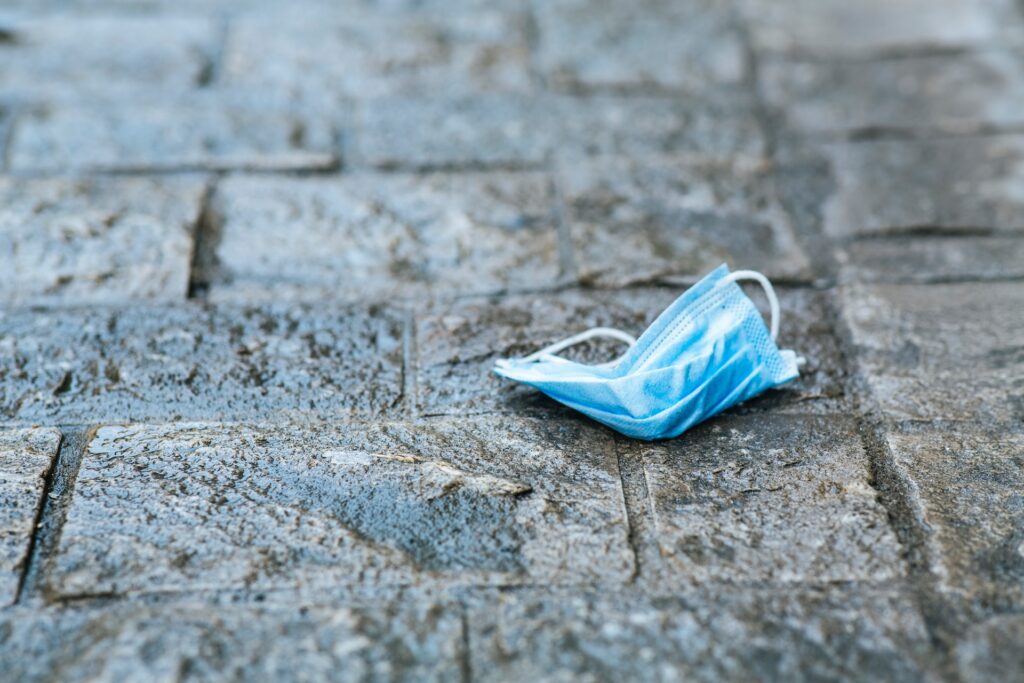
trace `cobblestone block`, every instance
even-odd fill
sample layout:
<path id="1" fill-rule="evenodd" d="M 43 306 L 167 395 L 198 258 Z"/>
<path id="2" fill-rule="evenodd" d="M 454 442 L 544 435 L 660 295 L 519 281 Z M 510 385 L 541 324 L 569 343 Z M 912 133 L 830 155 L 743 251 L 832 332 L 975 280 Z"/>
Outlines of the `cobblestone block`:
<path id="1" fill-rule="evenodd" d="M 828 146 L 826 154 L 830 158 L 838 187 L 824 207 L 824 231 L 831 237 L 838 238 L 911 232 L 924 230 L 956 232 L 1024 231 L 1024 195 L 1019 191 L 1024 179 L 1024 136 L 1005 135 L 1001 136 L 961 137 L 924 141 L 878 141 Z"/>
<path id="2" fill-rule="evenodd" d="M 932 558 L 933 568 L 945 590 L 960 597 L 965 603 L 988 610 L 1006 611 L 1024 606 L 1024 552 L 1024 432 L 1013 428 L 981 429 L 965 424 L 951 424 L 946 429 L 916 426 L 888 432 L 886 439 L 897 465 L 907 473 L 920 497 L 924 517 L 937 557 Z"/>
<path id="3" fill-rule="evenodd" d="M 22 422 L 50 424 L 90 424 L 107 421 L 190 419 L 333 418 L 353 414 L 374 415 L 397 409 L 402 399 L 402 325 L 400 316 L 388 310 L 318 305 L 316 309 L 292 305 L 258 307 L 138 307 L 54 311 L 50 313 L 28 310 L 0 313 L 0 416 Z"/>
<path id="4" fill-rule="evenodd" d="M 463 95 L 484 92 L 521 92 L 529 89 L 528 47 L 525 22 L 522 15 L 490 10 L 438 13 L 406 14 L 353 10 L 313 11 L 296 7 L 290 12 L 268 12 L 241 17 L 233 25 L 224 57 L 223 80 L 230 85 L 264 88 L 299 96 L 325 92 L 357 99 L 393 95 Z"/>
<path id="5" fill-rule="evenodd" d="M 793 0 L 778 3 L 774 0 L 741 0 L 739 6 L 747 21 L 756 51 L 853 57 L 875 56 L 971 47 L 988 47 L 995 44 L 1021 44 L 1022 21 L 1013 0 L 951 0 L 938 5 L 928 0 L 863 0 L 855 4 L 842 0 Z"/>
<path id="6" fill-rule="evenodd" d="M 769 103 L 784 112 L 788 126 L 798 132 L 847 133 L 875 131 L 943 130 L 961 132 L 996 127 L 1020 127 L 1024 122 L 1024 52 L 1012 50 L 985 50 L 963 54 L 927 55 L 886 60 L 831 62 L 769 60 L 762 64 L 760 72 L 763 90 Z"/>
<path id="7" fill-rule="evenodd" d="M 652 0 L 625 5 L 608 0 L 574 0 L 567 2 L 535 2 L 534 6 L 539 32 L 538 63 L 548 82 L 557 89 L 574 91 L 604 89 L 659 89 L 701 94 L 718 89 L 740 87 L 746 75 L 744 52 L 740 34 L 729 13 L 722 4 L 711 1 L 675 3 Z"/>
<path id="8" fill-rule="evenodd" d="M 640 161 L 606 160 L 563 164 L 560 175 L 569 210 L 568 217 L 578 275 L 587 284 L 612 287 L 655 281 L 668 277 L 693 276 L 707 271 L 725 261 L 735 266 L 763 271 L 771 278 L 796 279 L 808 276 L 809 263 L 795 240 L 787 218 L 777 202 L 769 163 L 758 161 L 689 160 L 676 158 Z"/>
<path id="9" fill-rule="evenodd" d="M 0 431 L 0 608 L 9 605 L 15 600 L 24 563 L 27 559 L 38 510 L 41 505 L 46 477 L 50 470 L 61 440 L 61 433 L 52 429 L 35 428 Z"/>
<path id="10" fill-rule="evenodd" d="M 491 292 L 506 289 L 525 289 L 554 284 L 559 276 L 554 193 L 549 177 L 541 172 L 413 175 L 359 174 L 336 179 L 241 177 L 226 180 L 217 191 L 215 208 L 221 223 L 216 254 L 219 264 L 209 295 L 215 300 L 292 299 L 382 299 L 419 297 L 431 293 Z"/>
<path id="11" fill-rule="evenodd" d="M 416 319 L 418 409 L 422 414 L 509 412 L 549 412 L 558 405 L 536 391 L 498 377 L 491 373 L 496 358 L 525 356 L 543 346 L 594 326 L 611 326 L 639 335 L 684 289 L 680 287 L 602 292 L 565 291 L 556 295 L 509 297 L 496 301 L 463 301 L 441 305 L 420 314 Z M 780 345 L 794 349 L 808 359 L 799 379 L 779 389 L 764 394 L 734 409 L 738 411 L 829 412 L 848 408 L 842 359 L 829 321 L 825 296 L 808 290 L 779 289 L 782 310 Z M 625 349 L 621 344 L 593 341 L 568 351 L 564 354 L 587 364 L 612 360 Z"/>
<path id="12" fill-rule="evenodd" d="M 865 581 L 886 581 L 903 575 L 901 549 L 874 490 L 867 455 L 861 445 L 855 422 L 838 417 L 760 416 L 721 418 L 678 439 L 656 444 L 636 444 L 636 452 L 643 460 L 660 550 L 666 566 L 665 578 L 670 584 L 714 581 L 787 583 Z"/>
<path id="13" fill-rule="evenodd" d="M 311 428 L 196 425 L 105 427 L 98 431 L 84 457 L 50 581 L 50 589 L 62 595 L 102 592 L 189 590 L 198 585 L 220 588 L 294 588 L 316 590 L 333 586 L 407 585 L 432 580 L 462 583 L 622 583 L 633 571 L 616 458 L 611 436 L 589 426 L 497 418 L 483 422 L 443 421 L 420 425 L 388 423 Z"/>
<path id="14" fill-rule="evenodd" d="M 1005 237 L 907 237 L 855 241 L 840 250 L 841 277 L 844 281 L 921 283 L 963 280 L 988 280 L 1006 278 L 1024 278 L 1024 239 Z"/>
<path id="15" fill-rule="evenodd" d="M 194 228 L 199 218 L 205 183 L 200 179 L 139 179 L 117 178 L 96 180 L 0 178 L 0 271 L 5 274 L 0 283 L 0 297 L 9 304 L 61 304 L 106 303 L 136 299 L 159 300 L 183 300 L 187 294 Z"/>
<path id="16" fill-rule="evenodd" d="M 1011 680 L 1024 670 L 1024 650 L 1020 647 L 1024 640 L 1024 617 L 1018 613 L 995 617 L 971 629 L 956 649 L 955 653 L 960 679 L 966 683 L 1000 683 Z"/>
<path id="17" fill-rule="evenodd" d="M 149 607 L 124 604 L 103 608 L 6 612 L 0 619 L 0 667 L 10 679 L 31 683 L 56 680 L 188 680 L 361 681 L 372 680 L 409 681 L 458 680 L 463 653 L 462 627 L 458 610 L 434 601 L 409 602 L 333 608 L 313 606 L 268 606 L 264 607 L 175 605 Z"/>
<path id="18" fill-rule="evenodd" d="M 10 152 L 10 167 L 19 171 L 137 171 L 189 169 L 326 170 L 338 164 L 334 130 L 320 119 L 253 96 L 197 95 L 184 102 L 69 102 L 38 106 L 17 120 Z"/>
<path id="19" fill-rule="evenodd" d="M 81 16 L 63 16 L 55 14 L 45 18 L 9 18 L 4 26 L 11 38 L 0 43 L 0 86 L 6 93 L 32 97 L 41 96 L 65 96 L 71 92 L 82 92 L 94 97 L 97 92 L 122 93 L 155 90 L 184 92 L 199 84 L 210 67 L 215 41 L 215 24 L 204 18 L 123 16 L 119 17 Z"/>
<path id="20" fill-rule="evenodd" d="M 603 596 L 572 596 L 506 594 L 482 599 L 468 617 L 473 677 L 485 681 L 530 680 L 612 680 L 719 681 L 788 680 L 918 681 L 935 680 L 926 669 L 930 656 L 927 629 L 909 598 L 895 591 L 855 587 L 821 590 L 751 590 L 734 587 L 714 588 L 663 598 Z"/>
<path id="21" fill-rule="evenodd" d="M 845 322 L 850 331 L 859 370 L 883 412 L 894 420 L 991 420 L 1010 423 L 1024 419 L 1024 356 L 1021 351 L 1020 331 L 1024 325 L 1024 287 L 1015 282 L 951 284 L 850 286 L 842 288 L 840 298 Z"/>

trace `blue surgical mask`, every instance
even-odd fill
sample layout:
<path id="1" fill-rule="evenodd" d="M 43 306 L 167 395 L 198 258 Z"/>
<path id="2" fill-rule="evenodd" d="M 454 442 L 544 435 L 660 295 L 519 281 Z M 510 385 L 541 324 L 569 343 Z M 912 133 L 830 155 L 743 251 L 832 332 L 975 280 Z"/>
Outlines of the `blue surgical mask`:
<path id="1" fill-rule="evenodd" d="M 780 350 L 775 343 L 779 322 L 779 303 L 769 280 L 755 271 L 730 272 L 723 264 L 685 292 L 636 340 L 624 332 L 608 328 L 594 328 L 544 348 L 524 358 L 499 360 L 494 370 L 498 375 L 533 386 L 556 400 L 628 436 L 646 440 L 675 437 L 701 421 L 773 387 L 797 378 L 802 360 L 791 350 Z M 584 365 L 554 355 L 561 350 L 595 337 L 610 337 L 630 344 L 629 350 L 617 360 L 599 365 Z M 735 282 L 752 279 L 763 286 L 771 309 L 771 330 L 767 328 L 755 305 Z"/>

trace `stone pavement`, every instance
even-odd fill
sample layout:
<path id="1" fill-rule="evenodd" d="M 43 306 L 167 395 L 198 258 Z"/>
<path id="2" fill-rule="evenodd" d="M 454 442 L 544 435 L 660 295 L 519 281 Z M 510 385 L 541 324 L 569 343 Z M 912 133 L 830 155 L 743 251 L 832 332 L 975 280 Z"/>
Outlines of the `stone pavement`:
<path id="1" fill-rule="evenodd" d="M 1024 681 L 1024 7 L 1011 0 L 348 0 L 1 0 L 0 18 L 0 679 L 13 681 L 136 680 L 567 680 Z M 783 343 L 809 358 L 802 377 L 668 442 L 631 442 L 489 372 L 493 362 L 597 324 L 639 331 L 686 286 L 719 262 L 765 271 L 781 286 Z M 588 361 L 608 359 L 619 349 L 594 343 L 575 352 Z"/>

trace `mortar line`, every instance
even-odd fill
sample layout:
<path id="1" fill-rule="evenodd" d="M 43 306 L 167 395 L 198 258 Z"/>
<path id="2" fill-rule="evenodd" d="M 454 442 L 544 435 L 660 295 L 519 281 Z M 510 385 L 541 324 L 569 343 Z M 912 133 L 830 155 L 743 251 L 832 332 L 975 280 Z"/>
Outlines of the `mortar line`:
<path id="1" fill-rule="evenodd" d="M 210 284 L 207 280 L 211 273 L 202 272 L 213 263 L 213 255 L 208 253 L 212 247 L 213 227 L 213 201 L 220 179 L 220 175 L 215 175 L 208 182 L 201 197 L 199 211 L 194 222 L 192 233 L 192 249 L 189 262 L 189 275 L 186 296 L 187 300 L 203 299 Z"/>
<path id="2" fill-rule="evenodd" d="M 409 308 L 404 310 L 403 333 L 403 373 L 402 384 L 404 399 L 404 412 L 407 418 L 411 420 L 415 419 L 417 415 L 417 393 L 418 389 L 416 379 L 417 368 L 418 364 L 417 351 L 416 317 L 414 309 Z"/>

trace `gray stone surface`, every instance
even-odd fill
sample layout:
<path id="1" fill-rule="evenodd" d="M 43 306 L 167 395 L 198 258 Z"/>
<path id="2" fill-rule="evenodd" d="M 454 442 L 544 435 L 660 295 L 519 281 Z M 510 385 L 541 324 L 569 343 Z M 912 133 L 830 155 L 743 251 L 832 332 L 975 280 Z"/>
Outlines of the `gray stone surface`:
<path id="1" fill-rule="evenodd" d="M 324 93 L 361 98 L 394 95 L 452 95 L 525 90 L 530 86 L 526 24 L 521 14 L 487 10 L 419 14 L 391 13 L 353 8 L 319 10 L 299 7 L 242 16 L 234 23 L 224 52 L 223 81 L 231 86 L 267 87 L 299 97 Z"/>
<path id="2" fill-rule="evenodd" d="M 0 273 L 0 297 L 10 304 L 77 304 L 106 303 L 133 300 L 184 300 L 187 294 L 192 253 L 192 241 L 206 184 L 201 178 L 20 179 L 0 177 Z"/>
<path id="3" fill-rule="evenodd" d="M 568 207 L 568 221 L 578 276 L 584 283 L 611 287 L 662 280 L 667 277 L 696 276 L 726 261 L 735 266 L 759 270 L 776 279 L 800 279 L 808 276 L 809 263 L 795 240 L 789 221 L 777 200 L 769 162 L 754 159 L 726 160 L 665 157 L 631 161 L 616 159 L 562 163 L 559 177 Z"/>
<path id="4" fill-rule="evenodd" d="M 123 93 L 130 91 L 186 91 L 200 83 L 213 58 L 216 25 L 209 17 L 69 16 L 56 13 L 45 17 L 19 16 L 7 17 L 3 27 L 10 37 L 0 43 L 0 86 L 5 93 L 33 97 L 65 97 L 74 91 L 95 96 L 98 92 Z"/>
<path id="5" fill-rule="evenodd" d="M 755 48 L 759 52 L 779 52 L 852 57 L 984 47 L 994 44 L 1020 45 L 1022 21 L 1014 0 L 949 0 L 940 5 L 930 0 L 862 0 L 854 4 L 844 0 L 739 0 L 738 6 L 746 19 Z"/>
<path id="6" fill-rule="evenodd" d="M 14 603 L 28 553 L 44 491 L 45 479 L 51 468 L 61 440 L 61 432 L 51 429 L 34 428 L 15 430 L 0 430 L 0 608 Z"/>
<path id="7" fill-rule="evenodd" d="M 576 595 L 568 598 L 545 594 L 483 596 L 471 610 L 469 618 L 472 672 L 479 680 L 594 681 L 629 680 L 687 681 L 931 681 L 927 631 L 914 605 L 897 591 L 854 586 L 817 590 L 746 590 L 733 587 L 707 588 L 663 598 Z"/>
<path id="8" fill-rule="evenodd" d="M 271 298 L 357 300 L 423 297 L 427 293 L 465 293 L 534 288 L 555 283 L 559 275 L 554 195 L 549 176 L 540 173 L 412 175 L 359 174 L 337 179 L 240 177 L 226 180 L 218 189 L 214 202 L 219 226 L 215 253 L 219 266 L 213 277 L 210 296 L 216 300 Z"/>
<path id="9" fill-rule="evenodd" d="M 338 164 L 334 124 L 321 118 L 312 119 L 304 110 L 251 93 L 199 95 L 184 99 L 153 100 L 144 98 L 126 103 L 92 100 L 45 104 L 29 109 L 16 122 L 9 155 L 11 168 L 18 171 L 139 171 L 188 169 L 325 170 Z"/>
<path id="10" fill-rule="evenodd" d="M 1024 671 L 1024 650 L 1020 647 L 1024 640 L 1024 618 L 1019 613 L 995 617 L 974 627 L 957 648 L 956 655 L 959 677 L 966 683 L 995 683 L 1007 680 L 1008 674 Z"/>
<path id="11" fill-rule="evenodd" d="M 882 413 L 894 420 L 976 420 L 1015 423 L 1024 418 L 1024 356 L 1021 352 L 1020 335 L 1024 320 L 1024 288 L 1014 282 L 952 284 L 851 286 L 840 289 L 844 321 L 850 331 L 857 365 Z"/>
<path id="12" fill-rule="evenodd" d="M 911 57 L 865 61 L 765 60 L 760 69 L 762 88 L 769 103 L 782 112 L 789 128 L 799 133 L 851 133 L 941 130 L 955 132 L 1008 127 L 1018 129 L 1024 124 L 1024 51 L 991 49 L 957 54 L 933 54 Z"/>
<path id="13" fill-rule="evenodd" d="M 435 581 L 474 584 L 619 584 L 630 576 L 634 562 L 626 540 L 625 514 L 611 436 L 589 425 L 517 419 L 435 421 L 426 424 L 380 423 L 329 428 L 256 427 L 204 424 L 101 428 L 86 449 L 49 583 L 50 590 L 63 595 L 226 588 L 293 588 L 317 590 L 340 586 L 409 585 Z"/>
<path id="14" fill-rule="evenodd" d="M 923 231 L 984 233 L 993 231 L 1024 232 L 1024 195 L 1020 189 L 1024 183 L 1024 135 L 987 136 L 947 138 L 924 141 L 902 141 L 886 140 L 827 146 L 825 153 L 831 162 L 837 185 L 835 193 L 828 198 L 824 211 L 824 230 L 831 237 L 838 238 Z"/>
<path id="15" fill-rule="evenodd" d="M 558 405 L 538 392 L 497 377 L 491 371 L 497 358 L 524 356 L 548 344 L 591 327 L 611 325 L 638 336 L 685 288 L 680 286 L 651 289 L 636 289 L 613 292 L 568 291 L 557 295 L 506 297 L 498 301 L 463 301 L 434 307 L 416 316 L 417 359 L 417 404 L 422 414 L 451 414 L 536 411 L 548 413 Z M 849 408 L 845 392 L 843 363 L 829 320 L 826 296 L 805 290 L 780 289 L 781 316 L 780 345 L 795 349 L 808 360 L 798 380 L 760 396 L 734 409 L 741 412 L 768 410 L 800 413 L 829 412 Z M 613 359 L 624 350 L 622 344 L 593 341 L 563 354 L 589 364 Z M 750 295 L 760 303 L 760 294 L 751 288 Z"/>
<path id="16" fill-rule="evenodd" d="M 724 4 L 709 0 L 681 3 L 653 0 L 624 4 L 606 0 L 572 0 L 565 2 L 533 2 L 539 34 L 538 65 L 549 84 L 557 89 L 574 91 L 602 89 L 634 90 L 639 89 L 673 90 L 694 94 L 740 86 L 746 75 L 746 64 L 740 32 Z"/>
<path id="17" fill-rule="evenodd" d="M 841 278 L 846 281 L 926 283 L 930 282 L 1012 279 L 1024 279 L 1024 239 L 1012 237 L 961 237 L 910 237 L 861 240 L 844 246 L 839 252 L 840 272 Z"/>
<path id="18" fill-rule="evenodd" d="M 954 596 L 973 612 L 1020 610 L 1024 603 L 1024 440 L 1024 432 L 1019 427 L 979 429 L 971 425 L 951 424 L 944 428 L 912 427 L 889 431 L 885 439 L 898 467 L 902 468 L 915 484 L 933 550 L 933 569 L 943 590 Z"/>
<path id="19" fill-rule="evenodd" d="M 463 652 L 462 626 L 458 610 L 439 602 L 420 600 L 409 603 L 383 603 L 330 608 L 321 606 L 206 606 L 191 604 L 145 607 L 122 605 L 111 609 L 21 610 L 0 615 L 0 667 L 10 679 L 32 683 L 55 680 L 146 681 L 367 681 L 457 681 Z"/>
<path id="20" fill-rule="evenodd" d="M 709 581 L 792 583 L 887 582 L 903 575 L 902 550 L 872 487 L 868 460 L 854 421 L 835 416 L 819 417 L 757 415 L 715 420 L 679 438 L 663 443 L 636 445 L 634 451 L 643 461 L 661 557 L 667 566 L 666 579 L 670 584 Z"/>
<path id="21" fill-rule="evenodd" d="M 0 416 L 20 422 L 59 424 L 156 419 L 335 418 L 353 414 L 373 415 L 399 410 L 402 397 L 402 318 L 389 309 L 327 306 L 208 307 L 185 305 L 156 308 L 142 306 L 40 312 L 28 309 L 0 312 Z"/>

